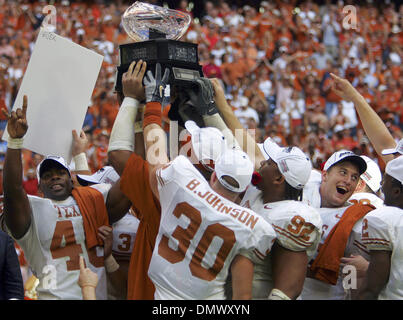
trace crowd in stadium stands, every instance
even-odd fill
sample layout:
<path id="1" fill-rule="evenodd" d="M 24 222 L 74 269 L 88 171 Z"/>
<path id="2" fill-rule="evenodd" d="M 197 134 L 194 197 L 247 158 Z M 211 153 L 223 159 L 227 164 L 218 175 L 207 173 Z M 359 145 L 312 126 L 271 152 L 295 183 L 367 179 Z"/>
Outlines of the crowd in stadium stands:
<path id="1" fill-rule="evenodd" d="M 270 136 L 280 144 L 298 146 L 308 154 L 316 168 L 336 150 L 345 149 L 374 158 L 378 158 L 364 133 L 353 104 L 342 100 L 332 92 L 330 72 L 348 78 L 386 123 L 396 142 L 403 137 L 403 54 L 403 7 L 378 1 L 363 5 L 355 5 L 357 12 L 356 28 L 342 8 L 347 4 L 342 2 L 319 5 L 312 1 L 263 1 L 257 6 L 246 5 L 234 6 L 234 1 L 204 1 L 204 11 L 200 19 L 194 19 L 182 40 L 198 43 L 200 64 L 206 77 L 222 79 L 228 101 L 245 127 L 254 130 L 256 140 L 260 142 Z M 89 140 L 88 158 L 91 170 L 95 171 L 106 164 L 109 135 L 119 108 L 114 89 L 115 74 L 118 63 L 119 44 L 131 42 L 121 24 L 121 17 L 130 3 L 105 1 L 77 2 L 62 1 L 55 4 L 57 11 L 56 33 L 104 56 L 104 60 L 84 122 L 84 128 Z M 47 2 L 4 1 L 0 2 L 0 108 L 11 109 L 34 46 L 39 29 L 44 17 L 42 11 Z M 37 194 L 34 171 L 42 156 L 24 150 L 25 188 L 29 194 Z M 177 9 L 191 12 L 192 7 L 188 1 L 181 1 Z M 7 142 L 0 141 L 0 163 L 1 169 Z M 0 113 L 0 130 L 2 135 L 7 119 Z"/>

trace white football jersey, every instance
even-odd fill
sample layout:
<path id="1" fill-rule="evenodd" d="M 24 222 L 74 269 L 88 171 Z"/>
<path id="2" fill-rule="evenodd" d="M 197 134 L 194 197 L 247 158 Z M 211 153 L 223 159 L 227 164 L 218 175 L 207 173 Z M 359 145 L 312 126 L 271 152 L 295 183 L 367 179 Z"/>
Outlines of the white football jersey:
<path id="1" fill-rule="evenodd" d="M 263 201 L 262 192 L 250 183 L 242 199 L 240 204 L 242 207 L 249 208 L 255 212 L 258 213 L 263 209 Z"/>
<path id="2" fill-rule="evenodd" d="M 245 251 L 254 251 L 253 261 L 264 259 L 271 248 L 275 238 L 275 233 L 272 227 L 267 222 L 252 211 L 242 207 L 226 199 L 213 191 L 209 184 L 186 157 L 179 156 L 168 165 L 157 171 L 157 179 L 162 213 L 160 227 L 148 273 L 156 288 L 155 299 L 225 299 L 224 288 L 230 265 L 235 256 Z"/>
<path id="3" fill-rule="evenodd" d="M 68 300 L 82 299 L 81 289 L 77 283 L 80 271 L 79 262 L 79 257 L 83 256 L 88 267 L 98 275 L 98 285 L 96 289 L 97 299 L 103 300 L 107 298 L 106 285 L 106 274 L 103 259 L 103 247 L 96 247 L 87 251 L 82 215 L 76 202 L 72 196 L 62 201 L 55 201 L 34 196 L 27 196 L 32 210 L 31 223 L 25 235 L 19 239 L 15 239 L 23 250 L 27 261 L 34 274 L 40 281 L 36 290 L 38 294 L 38 299 L 47 300 L 59 299 Z M 111 185 L 107 184 L 98 184 L 91 186 L 102 193 L 105 201 Z"/>
<path id="4" fill-rule="evenodd" d="M 313 208 L 298 201 L 287 200 L 264 204 L 262 209 L 258 212 L 265 220 L 271 224 L 276 232 L 277 242 L 284 248 L 294 251 L 307 251 L 308 259 L 312 258 L 315 253 L 321 237 L 322 220 L 318 212 Z M 253 299 L 267 299 L 271 291 L 274 287 L 271 269 L 271 256 L 270 254 L 262 261 L 255 264 L 253 283 Z"/>
<path id="5" fill-rule="evenodd" d="M 372 205 L 377 208 L 381 208 L 384 204 L 383 205 L 383 200 L 374 194 L 372 193 L 358 192 L 360 193 L 353 193 L 353 194 L 348 201 L 348 202 L 352 204 L 359 203 L 364 204 L 368 204 Z"/>
<path id="6" fill-rule="evenodd" d="M 133 215 L 133 213 L 128 212 L 124 217 L 116 222 L 112 225 L 113 231 L 113 239 L 112 252 L 114 256 L 117 260 L 130 260 L 131 254 L 137 231 L 139 224 L 139 219 Z"/>
<path id="7" fill-rule="evenodd" d="M 362 240 L 369 250 L 384 250 L 391 251 L 391 262 L 389 278 L 388 282 L 385 287 L 380 293 L 378 297 L 379 300 L 403 300 L 403 214 L 403 210 L 397 207 L 383 206 L 383 207 L 372 211 L 365 216 L 362 231 Z"/>
<path id="8" fill-rule="evenodd" d="M 346 298 L 347 291 L 344 289 L 342 275 L 343 269 L 340 267 L 338 280 L 336 285 L 332 285 L 312 278 L 306 278 L 303 291 L 300 297 L 304 300 L 342 300 Z M 349 207 L 344 207 L 340 208 L 319 208 L 317 209 L 323 221 L 321 240 L 316 253 L 313 259 L 315 259 L 320 248 L 324 243 L 331 230 L 334 228 Z M 345 258 L 351 255 L 362 255 L 367 261 L 369 258 L 369 253 L 366 247 L 361 240 L 361 234 L 363 217 L 357 221 L 353 227 L 348 239 L 344 254 Z M 347 274 L 347 268 L 344 273 Z M 349 289 L 346 285 L 346 290 Z"/>

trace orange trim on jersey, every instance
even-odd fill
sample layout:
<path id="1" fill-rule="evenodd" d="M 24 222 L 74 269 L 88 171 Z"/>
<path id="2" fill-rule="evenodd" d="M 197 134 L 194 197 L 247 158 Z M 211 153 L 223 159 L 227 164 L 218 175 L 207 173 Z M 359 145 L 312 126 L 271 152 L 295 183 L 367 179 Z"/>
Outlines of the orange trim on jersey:
<path id="1" fill-rule="evenodd" d="M 294 235 L 288 231 L 276 225 L 272 224 L 272 225 L 277 231 L 277 228 L 280 234 L 280 231 L 287 233 L 285 235 L 293 240 L 298 243 L 304 246 L 305 247 L 307 247 L 313 244 L 313 242 L 309 242 L 305 240 L 301 239 L 301 238 Z M 284 236 L 284 233 L 283 234 Z"/>
<path id="2" fill-rule="evenodd" d="M 261 260 L 264 260 L 266 256 L 259 251 L 260 250 L 254 249 L 253 251 L 257 257 Z"/>
<path id="3" fill-rule="evenodd" d="M 383 247 L 389 248 L 389 245 L 385 243 L 377 241 L 371 241 L 364 243 L 367 245 L 379 245 Z"/>
<path id="4" fill-rule="evenodd" d="M 386 240 L 378 239 L 365 239 L 367 240 L 363 240 L 363 242 L 365 245 L 372 244 L 376 244 L 388 247 L 390 246 L 390 242 Z"/>
<path id="5" fill-rule="evenodd" d="M 387 243 L 389 243 L 391 242 L 385 239 L 375 238 L 364 237 L 366 238 L 364 238 L 363 236 L 362 241 L 374 240 L 379 241 L 383 241 Z"/>
<path id="6" fill-rule="evenodd" d="M 276 231 L 277 232 L 282 235 L 290 239 L 299 245 L 300 245 L 307 248 L 308 247 L 311 245 L 312 245 L 312 243 L 308 244 L 305 244 L 301 242 L 296 239 L 285 233 L 280 230 L 277 230 L 276 226 L 274 224 L 273 226 Z"/>
<path id="7" fill-rule="evenodd" d="M 369 252 L 365 246 L 365 245 L 361 243 L 356 240 L 354 240 L 353 245 L 355 245 L 359 249 L 363 251 L 368 254 L 369 254 Z"/>

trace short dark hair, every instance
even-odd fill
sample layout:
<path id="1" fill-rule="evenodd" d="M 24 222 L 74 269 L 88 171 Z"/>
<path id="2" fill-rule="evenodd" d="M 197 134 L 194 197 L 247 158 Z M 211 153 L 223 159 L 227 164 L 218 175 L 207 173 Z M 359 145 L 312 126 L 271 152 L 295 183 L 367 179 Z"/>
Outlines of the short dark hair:
<path id="1" fill-rule="evenodd" d="M 403 185 L 400 181 L 393 177 L 389 175 L 392 179 L 391 180 L 391 184 L 393 188 L 399 188 L 402 192 L 403 186 Z"/>
<path id="2" fill-rule="evenodd" d="M 303 190 L 301 189 L 297 189 L 293 187 L 285 181 L 285 200 L 289 200 L 302 201 Z"/>

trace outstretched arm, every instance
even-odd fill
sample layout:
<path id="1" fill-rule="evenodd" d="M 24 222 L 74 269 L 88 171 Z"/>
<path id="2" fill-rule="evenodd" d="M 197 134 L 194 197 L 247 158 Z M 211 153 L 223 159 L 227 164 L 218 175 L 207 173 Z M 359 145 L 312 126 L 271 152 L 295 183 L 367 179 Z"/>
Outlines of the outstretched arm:
<path id="1" fill-rule="evenodd" d="M 146 158 L 150 167 L 150 185 L 155 196 L 159 199 L 158 186 L 156 175 L 156 171 L 165 164 L 169 162 L 167 154 L 167 145 L 165 132 L 162 128 L 162 122 L 161 117 L 162 113 L 161 106 L 164 95 L 164 91 L 169 79 L 169 69 L 166 67 L 163 78 L 161 80 L 161 67 L 158 62 L 156 66 L 155 79 L 151 71 L 148 71 L 144 81 L 147 105 L 144 112 L 143 129 Z"/>
<path id="2" fill-rule="evenodd" d="M 225 122 L 228 127 L 232 132 L 239 144 L 242 148 L 244 152 L 246 152 L 253 161 L 256 169 L 260 168 L 260 163 L 264 158 L 254 138 L 247 132 L 234 114 L 231 108 L 227 103 L 223 89 L 217 79 L 211 79 L 214 88 L 215 94 L 215 101 L 217 106 L 223 117 Z"/>
<path id="3" fill-rule="evenodd" d="M 352 101 L 354 104 L 363 126 L 365 132 L 376 151 L 386 163 L 391 160 L 393 160 L 393 156 L 389 155 L 382 155 L 382 150 L 384 149 L 396 147 L 396 143 L 383 121 L 371 107 L 364 98 L 351 84 L 348 80 L 339 77 L 331 73 L 331 76 L 334 81 L 333 91 L 345 101 Z"/>
<path id="4" fill-rule="evenodd" d="M 140 102 L 144 100 L 144 88 L 142 84 L 143 79 L 146 68 L 146 63 L 140 60 L 138 62 L 134 61 L 130 66 L 127 72 L 123 75 L 122 79 L 123 93 L 125 97 L 120 108 L 112 129 L 108 150 L 108 160 L 120 176 L 123 173 L 126 163 L 131 155 L 135 150 L 135 141 L 138 142 L 137 137 L 142 134 L 135 127 L 135 122 L 138 117 L 139 113 L 138 111 Z"/>
<path id="5" fill-rule="evenodd" d="M 7 115 L 8 119 L 7 128 L 9 136 L 8 141 L 8 145 L 4 163 L 3 176 L 4 204 L 4 215 L 7 226 L 14 238 L 19 239 L 27 232 L 31 222 L 31 209 L 27 195 L 22 185 L 23 177 L 22 178 L 23 171 L 22 164 L 21 151 L 23 142 L 23 138 L 28 129 L 28 125 L 26 117 L 28 102 L 27 96 L 24 96 L 22 109 L 20 108 L 8 114 L 3 108 L 3 112 Z"/>

